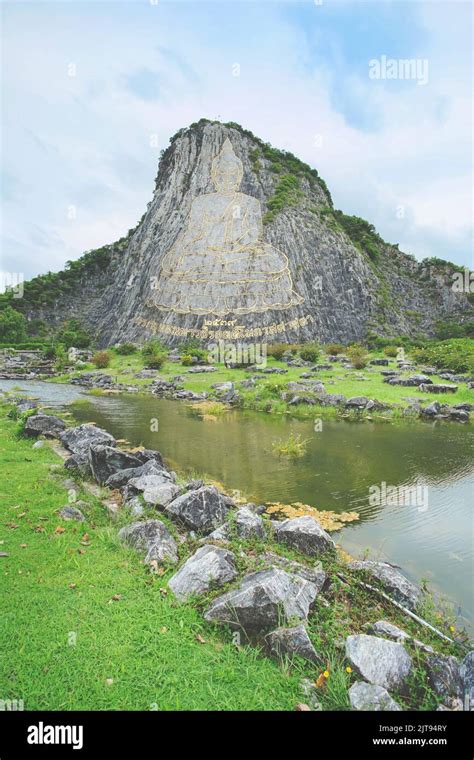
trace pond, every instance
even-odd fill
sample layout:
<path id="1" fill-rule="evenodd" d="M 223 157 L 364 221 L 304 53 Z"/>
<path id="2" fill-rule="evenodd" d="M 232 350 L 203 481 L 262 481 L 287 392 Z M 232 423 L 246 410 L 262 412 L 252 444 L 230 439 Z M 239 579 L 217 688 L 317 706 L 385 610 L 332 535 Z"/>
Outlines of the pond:
<path id="1" fill-rule="evenodd" d="M 339 512 L 356 510 L 361 519 L 333 535 L 344 548 L 357 558 L 370 548 L 370 558 L 382 558 L 400 566 L 415 581 L 426 579 L 432 588 L 453 601 L 460 625 L 473 625 L 472 576 L 474 465 L 472 456 L 473 434 L 470 426 L 442 423 L 382 424 L 322 420 L 322 430 L 316 433 L 313 422 L 254 412 L 232 411 L 211 420 L 203 420 L 188 404 L 148 397 L 123 396 L 119 397 L 91 397 L 89 402 L 72 406 L 77 421 L 92 420 L 118 437 L 127 438 L 131 443 L 159 449 L 171 465 L 188 474 L 205 474 L 257 502 L 279 501 L 284 503 L 301 502 L 315 507 Z M 412 506 L 374 506 L 369 503 L 369 487 L 383 484 L 425 487 L 427 499 Z M 291 432 L 307 441 L 306 454 L 296 460 L 274 455 L 273 442 L 286 439 Z"/>
<path id="2" fill-rule="evenodd" d="M 474 466 L 472 425 L 434 422 L 397 423 L 393 424 L 323 420 L 320 431 L 313 421 L 246 411 L 231 411 L 213 419 L 203 419 L 189 404 L 146 396 L 85 396 L 72 386 L 27 381 L 18 384 L 29 393 L 48 403 L 63 404 L 82 399 L 69 407 L 78 423 L 92 420 L 119 438 L 160 450 L 169 464 L 185 474 L 209 476 L 229 489 L 240 490 L 248 499 L 258 503 L 274 501 L 286 503 L 302 502 L 320 509 L 359 512 L 360 519 L 334 534 L 336 541 L 353 556 L 360 557 L 368 550 L 370 558 L 387 560 L 399 566 L 413 581 L 427 580 L 431 588 L 452 601 L 460 626 L 473 627 L 472 574 Z M 369 498 L 369 488 L 384 484 L 388 486 L 418 486 L 425 498 L 414 506 L 374 505 Z M 275 441 L 286 440 L 291 432 L 306 441 L 306 453 L 299 459 L 288 459 L 275 454 L 272 446 Z M 0 390 L 6 390 L 8 381 L 0 381 Z"/>

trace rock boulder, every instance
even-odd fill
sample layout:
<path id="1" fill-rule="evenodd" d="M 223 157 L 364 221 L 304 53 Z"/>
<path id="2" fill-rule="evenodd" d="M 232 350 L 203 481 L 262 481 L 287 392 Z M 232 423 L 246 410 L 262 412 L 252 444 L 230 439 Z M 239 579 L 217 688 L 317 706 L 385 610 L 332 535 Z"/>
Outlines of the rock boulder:
<path id="1" fill-rule="evenodd" d="M 251 636 L 268 632 L 280 625 L 295 619 L 306 620 L 311 606 L 316 598 L 317 590 L 314 584 L 298 576 L 290 574 L 278 568 L 271 568 L 246 575 L 239 586 L 214 600 L 203 616 L 206 620 L 227 624 Z"/>
<path id="2" fill-rule="evenodd" d="M 123 543 L 131 547 L 144 554 L 144 562 L 148 564 L 154 560 L 160 563 L 167 563 L 176 564 L 178 560 L 177 545 L 175 541 L 164 524 L 158 520 L 151 519 L 143 522 L 136 522 L 126 526 L 119 531 L 119 536 Z"/>
<path id="3" fill-rule="evenodd" d="M 297 656 L 305 660 L 315 663 L 321 664 L 321 658 L 317 653 L 310 639 L 303 624 L 289 628 L 280 628 L 268 634 L 265 639 L 270 654 L 276 657 L 280 658 Z"/>
<path id="4" fill-rule="evenodd" d="M 353 668 L 365 679 L 371 683 L 382 687 L 388 690 L 404 691 L 407 685 L 407 681 L 413 670 L 413 664 L 410 656 L 402 644 L 376 637 L 363 634 L 349 636 L 346 640 L 346 656 Z"/>
<path id="5" fill-rule="evenodd" d="M 93 477 L 100 485 L 104 485 L 110 476 L 127 468 L 138 467 L 142 464 L 136 457 L 126 452 L 109 445 L 103 444 L 90 444 L 88 454 L 89 464 Z"/>
<path id="6" fill-rule="evenodd" d="M 232 503 L 230 499 L 221 493 L 213 486 L 206 486 L 195 490 L 187 492 L 172 501 L 166 508 L 167 513 L 192 530 L 205 534 L 220 526 L 224 521 Z"/>
<path id="7" fill-rule="evenodd" d="M 331 552 L 335 550 L 335 544 L 328 534 L 320 525 L 316 519 L 310 516 L 302 516 L 300 517 L 288 519 L 279 524 L 275 531 L 275 540 L 310 556 L 321 556 L 327 552 Z"/>
<path id="8" fill-rule="evenodd" d="M 24 435 L 31 437 L 36 437 L 43 434 L 46 438 L 59 438 L 66 426 L 64 421 L 58 417 L 53 415 L 39 414 L 35 414 L 26 419 L 24 427 Z"/>
<path id="9" fill-rule="evenodd" d="M 360 681 L 353 684 L 350 688 L 348 693 L 351 706 L 353 710 L 362 711 L 402 711 L 400 705 L 393 699 L 385 688 L 377 685 Z"/>
<path id="10" fill-rule="evenodd" d="M 221 586 L 237 577 L 234 555 L 229 551 L 210 545 L 205 545 L 196 551 L 169 581 L 169 586 L 179 601 L 185 601 L 188 597 L 206 592 L 211 586 Z"/>
<path id="11" fill-rule="evenodd" d="M 413 612 L 421 600 L 421 589 L 410 581 L 395 568 L 386 563 L 366 560 L 364 561 L 357 561 L 349 563 L 349 569 L 357 571 L 362 571 L 369 574 L 380 582 L 388 594 L 396 601 L 405 606 Z"/>

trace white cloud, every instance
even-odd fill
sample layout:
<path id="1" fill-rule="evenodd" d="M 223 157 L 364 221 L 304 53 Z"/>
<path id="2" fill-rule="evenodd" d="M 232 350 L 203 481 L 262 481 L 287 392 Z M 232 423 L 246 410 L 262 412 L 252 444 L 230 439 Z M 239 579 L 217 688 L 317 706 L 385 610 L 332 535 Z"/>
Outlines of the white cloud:
<path id="1" fill-rule="evenodd" d="M 4 159 L 10 178 L 10 199 L 5 202 L 4 268 L 13 269 L 20 255 L 27 275 L 58 268 L 87 249 L 118 239 L 140 218 L 152 194 L 159 153 L 176 130 L 202 117 L 238 122 L 277 147 L 286 148 L 315 166 L 328 183 L 337 207 L 371 220 L 383 236 L 418 256 L 437 255 L 469 265 L 469 231 L 471 227 L 470 104 L 469 80 L 464 71 L 470 53 L 462 9 L 436 4 L 420 5 L 419 20 L 426 32 L 419 55 L 430 60 L 430 80 L 424 88 L 413 82 L 373 82 L 364 71 L 347 66 L 335 29 L 328 60 L 315 58 L 297 16 L 272 3 L 232 6 L 224 24 L 211 25 L 212 7 L 170 4 L 136 8 L 128 4 L 92 6 L 73 3 L 63 6 L 52 4 L 8 6 L 5 25 L 6 43 Z M 374 119 L 362 129 L 350 116 L 358 106 Z M 347 112 L 333 100 L 335 86 L 348 96 Z M 44 229 L 52 245 L 35 244 L 34 228 Z M 76 221 L 67 220 L 67 209 L 72 203 L 78 207 Z M 67 77 L 69 63 L 77 64 L 77 77 Z M 232 77 L 232 64 L 240 63 L 241 77 Z M 395 212 L 400 203 L 407 208 L 402 221 Z M 150 136 L 158 135 L 158 147 L 150 146 Z M 316 146 L 315 135 L 322 135 L 322 147 Z"/>

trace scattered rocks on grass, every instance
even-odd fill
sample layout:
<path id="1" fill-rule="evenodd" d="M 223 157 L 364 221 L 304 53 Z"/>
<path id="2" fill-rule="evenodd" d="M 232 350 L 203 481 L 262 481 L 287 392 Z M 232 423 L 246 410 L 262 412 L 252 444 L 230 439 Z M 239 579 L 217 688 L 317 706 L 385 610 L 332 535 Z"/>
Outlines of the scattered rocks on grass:
<path id="1" fill-rule="evenodd" d="M 234 554 L 224 549 L 211 545 L 205 545 L 197 550 L 194 555 L 189 558 L 173 577 L 169 581 L 169 586 L 179 601 L 185 601 L 191 596 L 205 593 L 211 587 L 221 586 L 237 577 Z"/>
<path id="2" fill-rule="evenodd" d="M 316 587 L 310 582 L 277 568 L 270 569 L 248 574 L 241 582 L 240 586 L 215 599 L 203 615 L 206 620 L 227 624 L 252 636 L 270 631 L 279 625 L 289 622 L 293 619 L 306 620 L 311 606 L 317 595 Z"/>
<path id="3" fill-rule="evenodd" d="M 153 519 L 141 522 L 135 522 L 122 528 L 119 532 L 119 536 L 123 543 L 145 554 L 144 561 L 147 565 L 154 560 L 160 563 L 167 563 L 176 564 L 178 561 L 177 544 L 165 525 L 159 520 Z"/>
<path id="4" fill-rule="evenodd" d="M 214 486 L 206 486 L 196 490 L 190 491 L 173 500 L 166 508 L 167 513 L 185 525 L 189 529 L 205 534 L 220 526 L 224 521 L 229 510 L 233 503 L 231 499 L 218 491 Z"/>
<path id="5" fill-rule="evenodd" d="M 64 420 L 63 420 L 56 416 L 43 414 L 35 414 L 26 419 L 24 427 L 24 435 L 31 437 L 35 437 L 42 435 L 48 438 L 58 438 L 66 427 Z"/>
<path id="6" fill-rule="evenodd" d="M 378 685 L 360 681 L 353 684 L 350 688 L 348 693 L 351 706 L 353 710 L 362 711 L 401 711 L 402 709 L 398 703 L 392 698 L 386 689 Z"/>
<path id="7" fill-rule="evenodd" d="M 270 654 L 279 658 L 292 657 L 297 656 L 305 660 L 315 663 L 321 664 L 321 658 L 317 653 L 312 643 L 303 624 L 289 628 L 279 628 L 266 635 L 265 640 Z"/>
<path id="8" fill-rule="evenodd" d="M 280 523 L 275 531 L 275 540 L 288 546 L 310 556 L 319 556 L 335 550 L 335 545 L 329 534 L 325 532 L 316 519 L 310 516 L 303 516 L 295 518 L 291 518 Z"/>
<path id="9" fill-rule="evenodd" d="M 387 563 L 379 562 L 368 560 L 363 561 L 355 561 L 348 564 L 349 569 L 357 571 L 364 571 L 380 582 L 386 592 L 396 601 L 405 606 L 413 612 L 421 600 L 421 589 L 410 581 L 395 568 Z"/>
<path id="10" fill-rule="evenodd" d="M 191 368 L 186 371 L 190 374 L 205 373 L 209 373 L 217 371 L 217 368 L 211 365 L 198 365 L 194 367 Z"/>
<path id="11" fill-rule="evenodd" d="M 436 384 L 431 384 L 423 383 L 419 385 L 419 390 L 423 392 L 434 393 L 456 393 L 458 389 L 458 385 Z"/>
<path id="12" fill-rule="evenodd" d="M 412 659 L 402 644 L 365 634 L 347 636 L 346 643 L 346 655 L 351 665 L 365 680 L 389 690 L 404 691 L 407 685 L 407 680 L 413 670 Z"/>
<path id="13" fill-rule="evenodd" d="M 414 375 L 406 378 L 394 376 L 389 376 L 384 378 L 383 382 L 387 383 L 391 385 L 397 385 L 405 387 L 417 387 L 421 384 L 432 384 L 433 381 L 426 375 Z"/>
<path id="14" fill-rule="evenodd" d="M 59 512 L 59 514 L 63 519 L 68 521 L 73 520 L 79 521 L 81 522 L 85 520 L 85 517 L 82 511 L 78 508 L 74 506 L 70 505 L 65 505 Z"/>

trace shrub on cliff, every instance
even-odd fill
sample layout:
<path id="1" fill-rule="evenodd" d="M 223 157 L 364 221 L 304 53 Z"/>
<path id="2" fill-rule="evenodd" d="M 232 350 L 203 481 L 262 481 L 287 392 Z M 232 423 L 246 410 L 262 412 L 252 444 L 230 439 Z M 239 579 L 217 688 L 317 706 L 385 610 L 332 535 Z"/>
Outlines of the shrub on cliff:
<path id="1" fill-rule="evenodd" d="M 100 351 L 96 352 L 92 358 L 92 362 L 98 369 L 107 368 L 110 364 L 111 358 L 111 354 L 107 351 Z"/>

